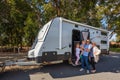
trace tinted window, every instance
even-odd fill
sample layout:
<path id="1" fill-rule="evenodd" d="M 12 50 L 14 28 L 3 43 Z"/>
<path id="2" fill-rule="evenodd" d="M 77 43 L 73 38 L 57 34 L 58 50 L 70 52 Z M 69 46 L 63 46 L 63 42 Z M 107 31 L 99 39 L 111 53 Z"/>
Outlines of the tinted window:
<path id="1" fill-rule="evenodd" d="M 107 32 L 101 32 L 101 35 L 103 35 L 107 36 Z"/>
<path id="2" fill-rule="evenodd" d="M 101 44 L 107 44 L 107 41 L 101 40 Z"/>

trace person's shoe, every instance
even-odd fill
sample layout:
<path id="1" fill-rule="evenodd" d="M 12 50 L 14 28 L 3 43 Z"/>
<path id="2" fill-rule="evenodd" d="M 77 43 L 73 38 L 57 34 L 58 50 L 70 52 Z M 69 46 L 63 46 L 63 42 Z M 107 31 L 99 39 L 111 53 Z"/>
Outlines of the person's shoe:
<path id="1" fill-rule="evenodd" d="M 81 68 L 80 71 L 83 71 L 85 69 Z"/>
<path id="2" fill-rule="evenodd" d="M 86 73 L 89 74 L 90 72 L 91 71 L 87 70 Z"/>
<path id="3" fill-rule="evenodd" d="M 74 66 L 78 66 L 76 64 L 72 64 Z"/>
<path id="4" fill-rule="evenodd" d="M 95 70 L 90 71 L 93 73 L 94 73 L 97 71 Z"/>

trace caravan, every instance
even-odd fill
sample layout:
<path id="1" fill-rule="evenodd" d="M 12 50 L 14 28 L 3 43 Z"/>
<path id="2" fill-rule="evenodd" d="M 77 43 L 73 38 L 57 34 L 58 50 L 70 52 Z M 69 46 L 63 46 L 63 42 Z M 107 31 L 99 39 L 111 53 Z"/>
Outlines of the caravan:
<path id="1" fill-rule="evenodd" d="M 50 62 L 52 61 L 67 60 L 71 61 L 75 59 L 75 52 L 74 54 L 75 43 L 77 42 L 81 43 L 82 40 L 90 39 L 92 42 L 96 42 L 100 50 L 101 48 L 101 53 L 109 54 L 109 31 L 102 29 L 98 28 L 83 24 L 69 20 L 59 17 L 53 19 L 43 26 L 43 27 L 39 32 L 35 40 L 35 41 L 32 46 L 31 50 L 29 50 L 28 54 L 28 58 L 31 59 L 35 59 L 37 63 Z"/>

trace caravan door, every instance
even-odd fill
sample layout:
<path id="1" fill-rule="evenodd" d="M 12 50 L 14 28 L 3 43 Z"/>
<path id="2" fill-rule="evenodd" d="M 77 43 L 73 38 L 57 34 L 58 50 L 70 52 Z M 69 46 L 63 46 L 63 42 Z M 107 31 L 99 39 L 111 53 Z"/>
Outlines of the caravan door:
<path id="1" fill-rule="evenodd" d="M 75 47 L 76 43 L 81 43 L 80 32 L 80 30 L 77 30 L 73 29 L 72 32 L 72 51 L 71 49 L 72 53 L 72 56 L 71 54 L 72 60 L 75 60 L 76 58 L 75 53 L 75 49 L 76 45 Z"/>

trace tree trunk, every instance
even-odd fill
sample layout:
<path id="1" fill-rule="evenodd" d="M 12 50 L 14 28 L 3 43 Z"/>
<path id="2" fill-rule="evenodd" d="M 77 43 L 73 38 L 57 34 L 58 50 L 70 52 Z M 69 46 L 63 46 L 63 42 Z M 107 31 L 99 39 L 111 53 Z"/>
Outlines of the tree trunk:
<path id="1" fill-rule="evenodd" d="M 54 0 L 56 7 L 57 16 L 60 17 L 60 0 Z"/>

